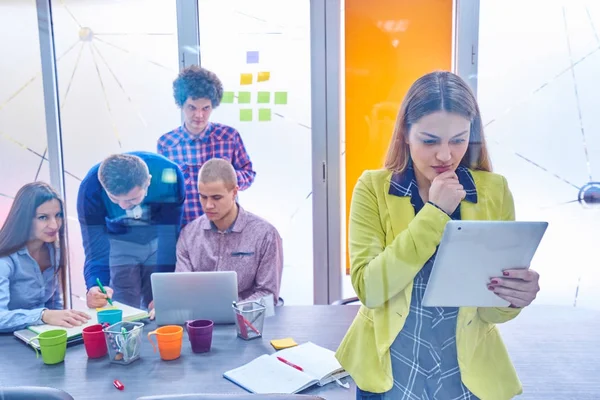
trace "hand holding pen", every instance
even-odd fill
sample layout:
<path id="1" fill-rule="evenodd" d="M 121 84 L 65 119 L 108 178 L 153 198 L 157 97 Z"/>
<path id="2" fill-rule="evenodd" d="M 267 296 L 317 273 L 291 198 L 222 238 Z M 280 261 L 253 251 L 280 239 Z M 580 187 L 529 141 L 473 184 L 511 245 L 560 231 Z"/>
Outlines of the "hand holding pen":
<path id="1" fill-rule="evenodd" d="M 98 286 L 95 286 L 89 289 L 86 296 L 87 304 L 88 308 L 98 308 L 106 306 L 107 302 L 112 305 L 113 289 L 107 286 L 103 286 L 98 278 L 97 280 Z"/>

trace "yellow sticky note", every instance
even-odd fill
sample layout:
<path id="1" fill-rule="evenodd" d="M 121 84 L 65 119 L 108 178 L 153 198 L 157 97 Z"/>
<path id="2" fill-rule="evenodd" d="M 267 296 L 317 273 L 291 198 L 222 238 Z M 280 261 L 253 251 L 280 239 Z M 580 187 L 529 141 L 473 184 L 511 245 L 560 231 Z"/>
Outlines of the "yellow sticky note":
<path id="1" fill-rule="evenodd" d="M 243 85 L 248 85 L 252 84 L 253 79 L 253 75 L 250 73 L 242 73 L 240 76 L 240 84 Z"/>
<path id="2" fill-rule="evenodd" d="M 259 72 L 258 74 L 257 81 L 259 82 L 268 81 L 270 78 L 270 72 Z"/>
<path id="3" fill-rule="evenodd" d="M 270 341 L 271 345 L 277 350 L 293 347 L 299 345 L 291 338 L 285 338 L 281 339 L 275 339 Z"/>

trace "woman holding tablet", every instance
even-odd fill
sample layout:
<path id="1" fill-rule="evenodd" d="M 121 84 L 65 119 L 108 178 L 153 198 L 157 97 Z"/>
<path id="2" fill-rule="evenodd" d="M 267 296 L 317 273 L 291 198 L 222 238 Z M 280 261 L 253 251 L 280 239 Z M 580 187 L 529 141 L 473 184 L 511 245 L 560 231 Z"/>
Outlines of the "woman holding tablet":
<path id="1" fill-rule="evenodd" d="M 510 399 L 523 390 L 495 325 L 513 319 L 534 300 L 539 289 L 537 273 L 529 269 L 505 270 L 503 276 L 491 279 L 487 288 L 512 304 L 508 308 L 444 307 L 422 307 L 422 301 L 436 251 L 448 220 L 515 220 L 514 203 L 505 178 L 492 172 L 484 137 L 480 112 L 472 91 L 460 77 L 448 72 L 433 72 L 420 78 L 411 86 L 401 106 L 383 170 L 364 171 L 354 189 L 349 218 L 349 250 L 352 283 L 362 305 L 353 323 L 337 351 L 337 358 L 357 383 L 357 399 L 499 399 Z"/>
<path id="2" fill-rule="evenodd" d="M 80 311 L 63 309 L 62 290 L 65 280 L 64 234 L 63 215 L 63 204 L 57 193 L 47 184 L 40 182 L 24 185 L 16 195 L 5 222 L 0 230 L 0 332 L 10 332 L 25 328 L 30 325 L 50 324 L 69 328 L 83 324 L 89 320 L 90 316 Z"/>

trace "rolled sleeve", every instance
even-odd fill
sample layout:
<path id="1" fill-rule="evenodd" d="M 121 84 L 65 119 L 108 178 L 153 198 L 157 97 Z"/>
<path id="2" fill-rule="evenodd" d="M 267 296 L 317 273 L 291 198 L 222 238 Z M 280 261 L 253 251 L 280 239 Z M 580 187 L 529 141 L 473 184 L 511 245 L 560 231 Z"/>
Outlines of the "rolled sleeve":
<path id="1" fill-rule="evenodd" d="M 240 135 L 237 133 L 235 140 L 235 147 L 232 160 L 232 164 L 236 172 L 238 183 L 240 190 L 244 190 L 250 187 L 254 180 L 256 173 L 253 169 L 253 166 Z"/>

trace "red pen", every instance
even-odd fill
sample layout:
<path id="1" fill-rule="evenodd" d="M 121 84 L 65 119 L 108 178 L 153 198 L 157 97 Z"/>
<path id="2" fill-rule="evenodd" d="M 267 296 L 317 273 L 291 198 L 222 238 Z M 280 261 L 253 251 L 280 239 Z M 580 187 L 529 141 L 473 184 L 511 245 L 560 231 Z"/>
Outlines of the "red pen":
<path id="1" fill-rule="evenodd" d="M 282 362 L 300 371 L 303 371 L 303 369 L 299 366 L 292 363 L 286 360 L 281 357 L 277 356 L 277 359 Z"/>
<path id="2" fill-rule="evenodd" d="M 242 316 L 243 319 L 245 324 L 249 327 L 258 335 L 260 335 L 260 333 L 246 318 Z"/>

